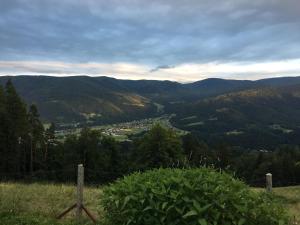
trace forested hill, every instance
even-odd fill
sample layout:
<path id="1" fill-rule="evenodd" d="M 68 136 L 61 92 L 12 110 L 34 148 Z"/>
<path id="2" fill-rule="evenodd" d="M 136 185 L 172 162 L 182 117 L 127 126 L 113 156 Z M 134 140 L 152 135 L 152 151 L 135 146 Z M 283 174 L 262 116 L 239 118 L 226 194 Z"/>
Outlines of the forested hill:
<path id="1" fill-rule="evenodd" d="M 65 122 L 77 122 L 95 120 L 102 120 L 106 122 L 119 121 L 135 118 L 146 117 L 155 114 L 157 108 L 149 99 L 127 89 L 117 84 L 114 79 L 96 79 L 89 77 L 67 77 L 63 78 L 40 76 L 20 76 L 16 77 L 10 77 L 17 90 L 25 101 L 29 104 L 34 103 L 38 106 L 42 119 L 58 123 Z M 1 83 L 5 83 L 8 77 L 0 77 Z"/>
<path id="2" fill-rule="evenodd" d="M 86 122 L 107 123 L 151 117 L 159 115 L 165 112 L 172 113 L 172 104 L 180 102 L 185 104 L 189 107 L 200 100 L 209 97 L 256 88 L 275 87 L 279 87 L 293 84 L 300 84 L 300 77 L 274 78 L 255 81 L 239 80 L 208 79 L 187 84 L 168 81 L 142 80 L 122 80 L 106 77 L 94 77 L 84 76 L 62 77 L 36 76 L 2 76 L 0 79 L 0 84 L 4 85 L 8 79 L 11 79 L 17 90 L 25 100 L 27 104 L 35 103 L 38 107 L 43 120 L 59 123 L 78 122 Z"/>
<path id="3" fill-rule="evenodd" d="M 207 141 L 211 140 L 216 141 L 216 138 L 225 140 L 227 142 L 238 145 L 242 144 L 249 147 L 256 148 L 266 148 L 271 145 L 275 146 L 280 144 L 289 143 L 299 144 L 300 126 L 300 84 L 281 87 L 274 87 L 256 88 L 237 92 L 233 92 L 189 103 L 182 103 L 174 104 L 170 110 L 175 112 L 176 116 L 173 120 L 173 124 L 182 129 L 198 133 L 198 135 Z"/>

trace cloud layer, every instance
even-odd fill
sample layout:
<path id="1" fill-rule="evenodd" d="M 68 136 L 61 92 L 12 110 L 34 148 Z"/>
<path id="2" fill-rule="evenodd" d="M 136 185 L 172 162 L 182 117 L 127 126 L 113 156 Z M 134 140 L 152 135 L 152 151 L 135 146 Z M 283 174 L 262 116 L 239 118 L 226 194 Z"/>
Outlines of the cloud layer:
<path id="1" fill-rule="evenodd" d="M 108 1 L 97 0 L 1 0 L 0 5 L 0 74 L 14 74 L 18 73 L 64 75 L 75 74 L 106 75 L 123 76 L 125 73 L 127 78 L 163 79 L 166 74 L 174 76 L 166 78 L 176 80 L 190 80 L 216 76 L 227 76 L 236 77 L 248 74 L 247 78 L 254 79 L 258 76 L 268 76 L 270 72 L 267 66 L 280 64 L 281 68 L 276 71 L 271 67 L 272 74 L 283 75 L 300 75 L 299 67 L 295 63 L 300 57 L 300 2 L 296 0 L 227 0 L 223 1 L 213 0 L 112 0 Z M 175 76 L 179 70 L 184 79 Z M 265 69 L 251 67 L 259 64 Z M 221 67 L 226 70 L 219 71 Z"/>
<path id="2" fill-rule="evenodd" d="M 298 76 L 300 69 L 300 59 L 295 60 L 281 61 L 263 63 L 226 63 L 222 64 L 210 63 L 197 64 L 193 63 L 182 64 L 175 67 L 170 67 L 164 66 L 160 68 L 152 69 L 148 66 L 138 64 L 122 63 L 68 63 L 56 61 L 0 61 L 0 67 L 5 74 L 16 75 L 24 74 L 31 75 L 40 75 L 69 76 L 90 74 L 96 76 L 102 75 L 114 77 L 121 79 L 145 79 L 168 80 L 172 80 L 182 82 L 190 82 L 203 79 L 210 77 L 215 77 L 229 79 L 243 79 L 252 80 L 273 77 L 278 77 L 283 75 L 288 76 Z"/>

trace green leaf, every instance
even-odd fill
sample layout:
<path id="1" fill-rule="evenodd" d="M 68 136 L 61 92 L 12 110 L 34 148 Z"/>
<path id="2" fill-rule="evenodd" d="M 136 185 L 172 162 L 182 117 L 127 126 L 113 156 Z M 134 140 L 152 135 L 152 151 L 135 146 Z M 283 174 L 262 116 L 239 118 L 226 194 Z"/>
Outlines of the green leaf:
<path id="1" fill-rule="evenodd" d="M 130 200 L 130 196 L 126 196 L 124 200 L 124 202 L 122 208 L 123 209 L 124 209 L 126 205 L 129 201 Z"/>
<path id="2" fill-rule="evenodd" d="M 200 225 L 207 225 L 207 223 L 206 219 L 199 219 L 198 222 Z"/>
<path id="3" fill-rule="evenodd" d="M 197 209 L 199 213 L 201 213 L 207 210 L 212 204 L 208 204 L 203 207 L 199 209 Z"/>
<path id="4" fill-rule="evenodd" d="M 200 206 L 199 202 L 198 202 L 195 200 L 193 200 L 193 205 L 198 212 L 201 210 L 201 206 Z"/>
<path id="5" fill-rule="evenodd" d="M 162 209 L 164 210 L 168 204 L 168 202 L 164 202 L 162 205 Z"/>
<path id="6" fill-rule="evenodd" d="M 147 211 L 153 209 L 151 208 L 153 207 L 149 206 L 144 209 L 143 210 L 143 211 Z"/>
<path id="7" fill-rule="evenodd" d="M 243 218 L 241 218 L 238 223 L 238 225 L 241 225 L 245 224 L 246 220 Z"/>
<path id="8" fill-rule="evenodd" d="M 198 215 L 197 211 L 193 210 L 190 211 L 183 216 L 183 218 L 186 218 L 192 216 Z"/>
<path id="9" fill-rule="evenodd" d="M 116 200 L 115 203 L 115 204 L 118 209 L 119 205 L 119 200 Z"/>

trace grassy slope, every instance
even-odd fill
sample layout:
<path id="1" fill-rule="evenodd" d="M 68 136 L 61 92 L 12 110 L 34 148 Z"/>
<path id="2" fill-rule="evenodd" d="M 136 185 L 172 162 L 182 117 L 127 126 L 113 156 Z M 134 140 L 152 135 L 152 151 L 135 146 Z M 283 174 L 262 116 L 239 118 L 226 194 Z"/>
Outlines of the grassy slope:
<path id="1" fill-rule="evenodd" d="M 34 184 L 4 183 L 0 183 L 0 224 L 7 225 L 13 225 L 17 224 L 28 225 L 53 225 L 62 224 L 66 225 L 75 224 L 72 220 L 74 213 L 72 213 L 63 220 L 58 222 L 54 218 L 65 209 L 74 204 L 76 193 L 76 189 L 73 185 L 43 184 Z M 275 188 L 274 192 L 283 203 L 298 220 L 300 219 L 300 186 L 294 186 L 296 187 Z M 85 190 L 85 204 L 90 211 L 101 221 L 101 209 L 99 199 L 102 189 L 94 187 L 87 187 Z M 88 220 L 84 220 L 82 224 L 89 224 Z"/>
<path id="2" fill-rule="evenodd" d="M 76 195 L 76 189 L 73 185 L 43 184 L 32 184 L 0 183 L 0 224 L 6 225 L 15 224 L 30 225 L 35 224 L 39 225 L 41 224 L 45 225 L 64 224 L 76 224 L 71 220 L 74 216 L 74 211 L 61 221 L 57 222 L 54 218 L 61 213 L 61 212 L 75 203 Z M 100 221 L 101 208 L 99 208 L 99 197 L 101 194 L 101 188 L 85 188 L 84 192 L 85 198 L 85 205 Z M 88 220 L 84 220 L 82 224 L 87 224 Z"/>
<path id="3" fill-rule="evenodd" d="M 292 215 L 296 218 L 299 223 L 300 221 L 300 186 L 291 186 L 293 187 L 289 187 L 275 188 L 274 191 L 276 195 L 286 206 L 290 211 Z"/>
<path id="4" fill-rule="evenodd" d="M 292 218 L 292 221 L 294 221 L 296 225 L 300 223 L 300 186 L 290 186 L 288 187 L 281 187 L 273 188 L 273 192 L 275 195 L 278 201 L 282 203 L 288 210 Z M 254 188 L 254 190 L 259 191 L 265 191 L 265 189 L 261 188 Z"/>

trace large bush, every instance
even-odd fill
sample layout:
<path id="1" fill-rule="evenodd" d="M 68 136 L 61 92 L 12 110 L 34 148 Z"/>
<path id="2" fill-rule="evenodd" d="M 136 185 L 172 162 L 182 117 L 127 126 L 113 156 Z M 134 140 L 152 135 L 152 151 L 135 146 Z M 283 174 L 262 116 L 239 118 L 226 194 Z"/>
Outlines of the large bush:
<path id="1" fill-rule="evenodd" d="M 240 181 L 236 180 L 230 175 L 205 168 L 198 169 L 158 169 L 142 173 L 137 173 L 119 180 L 113 184 L 105 188 L 102 201 L 106 214 L 105 216 L 109 224 L 118 225 L 185 225 L 244 225 L 264 225 L 287 224 L 287 217 L 285 212 L 280 206 L 273 202 L 272 196 L 262 193 L 251 191 L 250 188 Z"/>

